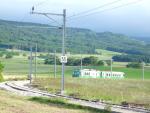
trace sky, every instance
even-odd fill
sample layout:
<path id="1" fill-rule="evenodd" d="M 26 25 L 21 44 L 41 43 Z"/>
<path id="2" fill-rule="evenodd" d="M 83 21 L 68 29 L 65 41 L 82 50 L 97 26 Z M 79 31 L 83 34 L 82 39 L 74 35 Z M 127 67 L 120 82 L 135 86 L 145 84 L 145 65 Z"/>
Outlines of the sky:
<path id="1" fill-rule="evenodd" d="M 31 8 L 33 5 L 35 7 L 35 11 L 42 12 L 62 13 L 62 9 L 66 9 L 67 13 L 67 26 L 70 27 L 74 27 L 87 28 L 93 30 L 97 32 L 102 32 L 109 31 L 111 32 L 125 34 L 129 36 L 144 37 L 150 37 L 150 0 L 97 0 L 1 0 L 0 7 L 0 19 L 7 20 L 20 21 L 27 22 L 42 23 L 52 25 L 57 25 L 57 24 L 45 17 L 40 15 L 32 15 L 30 14 Z M 89 15 L 80 15 L 80 17 L 75 16 L 71 18 L 70 16 L 75 15 L 76 15 L 81 12 L 83 12 L 94 8 L 99 7 L 105 4 L 111 3 L 113 2 L 114 4 L 99 8 L 92 12 L 91 11 Z M 52 16 L 50 17 L 56 20 L 61 24 L 62 23 L 62 19 L 63 18 L 59 17 Z M 122 7 L 116 8 L 114 8 L 119 6 L 123 6 Z M 131 4 L 129 5 L 124 5 L 126 4 Z M 92 13 L 95 12 L 97 13 Z"/>

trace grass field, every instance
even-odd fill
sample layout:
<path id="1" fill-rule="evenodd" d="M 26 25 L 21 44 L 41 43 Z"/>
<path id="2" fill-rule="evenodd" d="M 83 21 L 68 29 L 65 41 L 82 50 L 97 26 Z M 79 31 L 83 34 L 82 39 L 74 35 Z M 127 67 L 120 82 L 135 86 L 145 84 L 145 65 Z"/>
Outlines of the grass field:
<path id="1" fill-rule="evenodd" d="M 81 67 L 79 66 L 66 66 L 65 69 L 65 83 L 66 93 L 69 95 L 90 99 L 101 99 L 111 101 L 114 103 L 119 103 L 119 105 L 122 101 L 126 101 L 132 103 L 137 103 L 145 106 L 148 107 L 150 106 L 150 75 L 150 67 L 146 67 L 145 70 L 145 79 L 146 80 L 142 81 L 142 69 L 139 69 L 127 68 L 124 66 L 128 63 L 114 62 L 113 65 L 113 71 L 118 71 L 125 72 L 125 79 L 123 80 L 116 80 L 94 79 L 88 79 L 72 78 L 72 73 L 75 69 L 79 69 Z M 54 74 L 53 69 L 54 71 L 54 66 L 52 65 L 45 65 L 43 59 L 38 59 L 37 62 L 37 73 L 38 79 L 35 80 L 33 85 L 38 86 L 38 88 L 50 91 L 51 92 L 58 92 L 60 89 L 60 87 L 61 65 L 57 66 L 57 79 L 53 78 Z M 5 66 L 3 74 L 6 79 L 12 79 L 10 78 L 18 79 L 18 78 L 22 79 L 26 79 L 29 72 L 29 65 L 27 57 L 20 56 L 16 56 L 11 59 L 0 58 L 0 60 L 4 65 Z M 91 66 L 89 67 L 83 67 L 86 68 L 90 68 L 100 70 L 105 70 L 109 71 L 110 70 L 110 66 Z M 110 56 L 109 54 L 105 52 L 110 58 L 113 53 L 112 52 Z M 80 57 L 80 55 L 77 55 L 73 57 Z M 33 70 L 33 75 L 34 73 L 34 68 Z"/>
<path id="2" fill-rule="evenodd" d="M 29 62 L 27 58 L 27 57 L 18 56 L 11 59 L 0 58 L 0 60 L 4 65 L 5 66 L 3 74 L 6 76 L 4 77 L 11 77 L 13 76 L 24 77 L 22 76 L 27 77 L 27 76 L 29 72 Z M 113 67 L 113 71 L 120 71 L 125 73 L 126 75 L 126 77 L 124 78 L 131 79 L 142 79 L 142 69 L 127 68 L 124 66 L 128 63 L 114 62 Z M 52 65 L 45 65 L 43 59 L 38 59 L 37 62 L 37 76 L 46 76 L 53 77 L 54 75 L 54 66 Z M 79 69 L 81 67 L 79 66 L 66 66 L 65 70 L 65 74 L 67 77 L 71 77 L 72 73 L 75 69 Z M 99 70 L 105 70 L 109 71 L 110 70 L 110 66 L 91 66 L 89 67 L 83 67 L 86 68 L 91 68 Z M 145 70 L 145 79 L 150 79 L 150 67 L 146 67 Z M 60 76 L 61 74 L 61 65 L 58 65 L 57 68 L 57 76 Z M 34 70 L 33 68 L 33 72 L 34 74 Z M 34 68 L 34 63 L 33 66 Z"/>
<path id="3" fill-rule="evenodd" d="M 101 49 L 96 49 L 96 52 L 104 56 L 108 56 L 121 55 L 121 53 L 117 52 L 110 51 Z"/>
<path id="4" fill-rule="evenodd" d="M 140 106 L 144 106 L 148 108 L 150 108 L 150 80 L 144 80 L 146 81 L 138 80 L 118 80 L 100 79 L 89 79 L 71 78 L 65 78 L 65 90 L 66 94 L 72 96 L 80 98 L 88 99 L 93 100 L 102 100 L 111 101 L 109 102 L 120 104 L 125 101 L 129 103 L 135 104 L 139 104 Z M 60 91 L 60 85 L 61 87 L 60 80 L 61 82 L 60 78 L 39 78 L 35 80 L 34 79 L 33 86 L 37 87 L 42 90 L 46 90 L 50 92 L 56 93 Z"/>
<path id="5" fill-rule="evenodd" d="M 69 104 L 66 100 L 49 98 L 31 97 L 24 97 L 11 94 L 8 92 L 1 90 L 0 91 L 0 113 L 109 113 L 103 110 L 93 109 L 88 107 L 84 107 L 77 105 Z"/>

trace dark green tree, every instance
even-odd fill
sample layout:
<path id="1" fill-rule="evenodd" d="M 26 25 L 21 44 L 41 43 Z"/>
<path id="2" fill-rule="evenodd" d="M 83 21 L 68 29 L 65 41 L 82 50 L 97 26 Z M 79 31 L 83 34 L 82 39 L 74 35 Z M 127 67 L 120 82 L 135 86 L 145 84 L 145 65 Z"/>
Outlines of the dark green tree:
<path id="1" fill-rule="evenodd" d="M 133 63 L 129 63 L 125 66 L 128 68 L 141 68 L 142 66 L 142 64 L 138 62 L 131 62 Z"/>

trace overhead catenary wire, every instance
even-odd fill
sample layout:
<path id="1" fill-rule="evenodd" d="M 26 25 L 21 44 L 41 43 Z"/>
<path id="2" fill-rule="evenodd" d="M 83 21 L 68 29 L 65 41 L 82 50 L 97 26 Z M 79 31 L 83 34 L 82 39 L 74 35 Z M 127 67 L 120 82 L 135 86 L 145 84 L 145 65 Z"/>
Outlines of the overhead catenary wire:
<path id="1" fill-rule="evenodd" d="M 50 14 L 48 13 L 40 13 L 36 12 L 36 14 L 38 14 L 42 15 L 46 17 L 52 21 L 51 24 L 54 23 L 58 24 L 55 26 L 61 26 L 61 24 L 56 20 L 49 16 Z M 33 6 L 30 13 L 32 14 L 35 9 L 35 6 Z M 52 13 L 51 13 L 52 16 L 54 14 Z M 58 13 L 58 15 L 59 15 L 59 14 Z"/>
<path id="2" fill-rule="evenodd" d="M 68 21 L 74 20 L 75 19 L 79 19 L 79 18 L 88 16 L 101 13 L 108 11 L 109 11 L 123 7 L 135 4 L 144 0 L 139 0 L 137 1 L 131 2 L 124 4 L 114 7 L 113 7 L 99 11 L 93 12 L 88 14 L 84 14 L 80 16 L 72 18 L 71 17 Z"/>
<path id="3" fill-rule="evenodd" d="M 94 8 L 81 12 L 68 17 L 69 18 L 70 18 L 82 15 L 83 14 L 89 13 L 96 10 L 103 8 L 107 6 L 109 6 L 117 3 L 123 0 L 115 0 L 115 1 L 104 4 Z"/>
<path id="4" fill-rule="evenodd" d="M 46 17 L 53 21 L 53 23 L 57 23 L 58 26 L 61 26 L 59 22 L 47 15 L 45 15 Z"/>
<path id="5" fill-rule="evenodd" d="M 48 0 L 43 0 L 45 1 L 42 1 L 34 5 L 34 6 L 38 7 L 36 6 L 40 6 L 46 3 Z"/>

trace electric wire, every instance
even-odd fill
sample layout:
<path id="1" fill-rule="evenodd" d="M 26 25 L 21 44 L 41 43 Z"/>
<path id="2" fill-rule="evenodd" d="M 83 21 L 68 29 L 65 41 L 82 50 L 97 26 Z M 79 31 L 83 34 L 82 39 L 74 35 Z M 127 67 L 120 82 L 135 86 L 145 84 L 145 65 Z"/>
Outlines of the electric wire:
<path id="1" fill-rule="evenodd" d="M 58 24 L 59 27 L 60 25 L 60 23 L 54 19 L 47 15 L 43 15 L 45 16 L 49 19 L 53 21 L 53 22 Z"/>
<path id="2" fill-rule="evenodd" d="M 110 2 L 97 7 L 84 11 L 73 15 L 68 17 L 69 18 L 70 18 L 82 15 L 83 14 L 90 13 L 91 12 L 102 8 L 108 6 L 115 4 L 123 0 L 115 0 L 117 1 Z"/>
<path id="3" fill-rule="evenodd" d="M 67 21 L 70 21 L 76 19 L 78 19 L 82 17 L 89 16 L 95 14 L 103 13 L 104 12 L 109 11 L 123 7 L 135 4 L 144 0 L 139 0 L 137 1 L 131 2 L 124 4 L 114 7 L 113 7 L 106 9 L 100 11 L 94 12 L 87 14 L 84 15 L 84 14 L 80 16 L 72 18 Z"/>
<path id="4" fill-rule="evenodd" d="M 43 0 L 45 1 L 42 1 L 34 5 L 34 6 L 38 7 L 36 6 L 40 6 L 46 3 L 47 2 L 49 1 L 47 0 Z"/>

